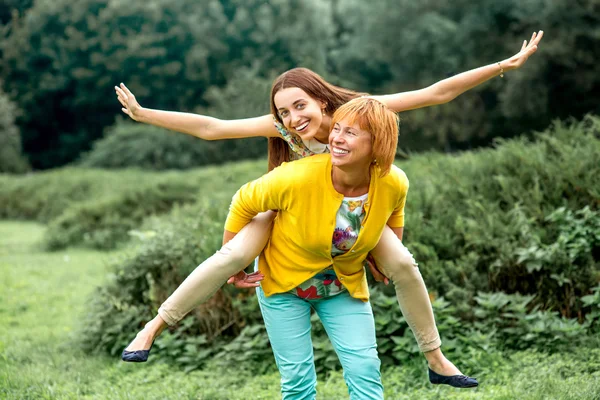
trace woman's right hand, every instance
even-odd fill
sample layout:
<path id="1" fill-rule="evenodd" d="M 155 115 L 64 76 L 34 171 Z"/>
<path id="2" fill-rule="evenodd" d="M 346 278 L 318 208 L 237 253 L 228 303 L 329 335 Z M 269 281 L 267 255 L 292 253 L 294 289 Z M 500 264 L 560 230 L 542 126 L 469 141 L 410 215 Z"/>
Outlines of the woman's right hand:
<path id="1" fill-rule="evenodd" d="M 131 91 L 121 82 L 120 87 L 115 85 L 115 90 L 119 101 L 123 107 L 122 111 L 135 121 L 138 121 L 138 117 L 139 113 L 142 108 Z"/>

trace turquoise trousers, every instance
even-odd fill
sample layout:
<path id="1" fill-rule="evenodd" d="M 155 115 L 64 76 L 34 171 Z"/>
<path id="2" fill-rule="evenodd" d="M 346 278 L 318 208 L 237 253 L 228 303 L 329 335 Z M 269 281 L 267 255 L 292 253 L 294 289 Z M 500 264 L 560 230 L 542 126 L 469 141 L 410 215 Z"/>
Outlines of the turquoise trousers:
<path id="1" fill-rule="evenodd" d="M 316 387 L 317 383 L 311 336 L 311 308 L 316 311 L 331 341 L 343 368 L 343 375 L 348 388 L 350 399 L 383 399 L 383 388 L 380 371 L 380 361 L 377 354 L 374 320 L 370 303 L 352 298 L 347 292 L 326 299 L 304 300 L 290 293 L 277 294 L 267 297 L 259 286 L 257 294 L 262 314 L 278 368 L 281 375 L 281 388 L 283 400 L 312 400 L 316 398 Z"/>

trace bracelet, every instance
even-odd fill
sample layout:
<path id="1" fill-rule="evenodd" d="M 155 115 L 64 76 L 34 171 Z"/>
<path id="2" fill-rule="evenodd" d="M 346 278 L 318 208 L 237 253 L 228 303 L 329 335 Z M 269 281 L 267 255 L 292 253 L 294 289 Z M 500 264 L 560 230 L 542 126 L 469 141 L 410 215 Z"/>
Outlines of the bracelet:
<path id="1" fill-rule="evenodd" d="M 504 76 L 504 71 L 502 66 L 500 62 L 497 62 L 497 63 L 500 68 L 500 75 L 499 75 L 502 79 Z"/>

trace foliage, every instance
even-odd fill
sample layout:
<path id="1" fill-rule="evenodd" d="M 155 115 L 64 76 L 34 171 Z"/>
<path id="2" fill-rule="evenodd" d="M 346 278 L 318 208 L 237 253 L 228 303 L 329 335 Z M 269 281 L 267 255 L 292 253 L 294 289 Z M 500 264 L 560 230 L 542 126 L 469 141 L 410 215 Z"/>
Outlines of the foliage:
<path id="1" fill-rule="evenodd" d="M 242 163 L 219 168 L 207 168 L 180 175 L 178 180 L 195 182 L 200 195 L 197 204 L 174 208 L 168 215 L 148 219 L 131 233 L 139 242 L 134 251 L 114 265 L 114 273 L 104 286 L 98 289 L 90 301 L 89 310 L 79 335 L 86 350 L 98 350 L 116 355 L 142 325 L 153 317 L 155 311 L 169 294 L 175 289 L 200 261 L 210 256 L 220 247 L 223 223 L 231 197 L 241 184 L 255 177 L 265 167 L 264 162 Z M 244 326 L 244 322 L 232 306 L 232 294 L 226 291 L 219 291 L 208 303 L 191 313 L 193 328 L 185 329 L 185 341 L 190 337 L 205 334 L 210 341 L 220 334 L 231 337 L 237 335 Z M 176 334 L 172 341 L 167 334 L 157 342 L 157 346 L 171 349 L 175 357 L 190 357 L 188 345 L 177 340 L 180 334 Z M 171 181 L 177 174 L 170 173 Z M 138 180 L 145 175 L 139 173 Z"/>
<path id="2" fill-rule="evenodd" d="M 51 250 L 55 250 L 75 245 L 82 244 L 101 249 L 112 249 L 123 243 L 128 237 L 128 232 L 139 227 L 146 217 L 167 212 L 177 204 L 183 204 L 192 202 L 197 199 L 196 186 L 193 182 L 163 180 L 144 185 L 98 200 L 71 207 L 49 224 L 45 240 L 46 247 Z"/>
<path id="3" fill-rule="evenodd" d="M 262 74 L 268 74 L 271 69 L 280 72 L 300 63 L 324 71 L 326 44 L 330 29 L 327 23 L 327 9 L 318 2 L 294 1 L 263 1 L 212 0 L 201 2 L 159 0 L 155 1 L 83 0 L 76 3 L 65 0 L 40 0 L 23 16 L 15 19 L 7 26 L 0 48 L 3 60 L 0 76 L 4 81 L 4 89 L 24 112 L 18 122 L 23 134 L 24 148 L 35 168 L 47 168 L 67 163 L 77 158 L 78 154 L 89 149 L 93 141 L 101 137 L 104 128 L 112 124 L 119 109 L 112 86 L 125 81 L 145 107 L 186 111 L 208 104 L 204 96 L 210 88 L 222 87 L 243 68 L 255 64 L 260 65 Z M 257 101 L 254 95 L 246 98 L 247 103 Z M 296 44 L 299 33 L 303 36 L 302 44 Z"/>
<path id="4" fill-rule="evenodd" d="M 121 245 L 132 236 L 143 236 L 142 222 L 151 215 L 164 213 L 170 210 L 177 204 L 195 202 L 207 193 L 213 193 L 211 201 L 222 201 L 224 211 L 229 200 L 237 188 L 249 180 L 257 177 L 265 167 L 262 161 L 252 163 L 252 169 L 245 163 L 217 168 L 209 168 L 182 173 L 175 172 L 159 173 L 130 170 L 109 171 L 79 168 L 70 168 L 29 175 L 25 177 L 0 176 L 0 218 L 15 219 L 31 219 L 49 223 L 44 242 L 47 247 L 54 250 L 74 245 L 81 244 L 97 248 L 113 248 Z"/>
<path id="5" fill-rule="evenodd" d="M 212 116 L 223 119 L 248 118 L 269 114 L 270 110 L 269 99 L 272 83 L 276 76 L 272 74 L 267 78 L 260 76 L 259 64 L 255 62 L 251 68 L 241 68 L 227 83 L 224 87 L 212 87 L 208 89 L 205 96 L 210 106 L 197 109 L 199 113 Z M 243 143 L 248 144 L 248 139 L 245 139 Z"/>
<path id="6" fill-rule="evenodd" d="M 175 175 L 146 173 L 133 170 L 121 170 L 117 172 L 111 172 L 94 169 L 70 168 L 64 168 L 51 171 L 21 176 L 0 175 L 0 218 L 7 219 L 17 219 L 36 220 L 42 222 L 48 222 L 58 217 L 75 205 L 95 201 L 150 184 L 158 179 L 174 179 Z M 191 179 L 187 176 L 178 175 L 179 179 L 183 181 Z"/>
<path id="7" fill-rule="evenodd" d="M 207 165 L 216 165 L 231 161 L 256 158 L 266 156 L 266 140 L 262 138 L 254 138 L 239 140 L 204 141 L 186 135 L 170 133 L 164 129 L 156 127 L 117 120 L 115 125 L 107 129 L 104 138 L 95 142 L 92 150 L 83 157 L 81 165 L 90 167 L 109 168 L 137 167 L 156 170 L 173 169 L 186 169 Z M 197 112 L 225 119 L 232 119 L 240 117 L 251 117 L 270 113 L 268 99 L 272 79 L 260 78 L 256 66 L 252 68 L 242 68 L 223 88 L 211 87 L 205 95 L 211 106 L 207 108 L 199 108 Z"/>
<path id="8" fill-rule="evenodd" d="M 0 9 L 0 21 L 8 22 L 2 29 L 0 78 L 4 90 L 24 113 L 18 118 L 25 152 L 35 168 L 50 168 L 68 163 L 90 148 L 120 112 L 111 87 L 124 80 L 145 107 L 184 111 L 199 110 L 237 118 L 254 116 L 254 103 L 266 105 L 268 98 L 235 83 L 249 70 L 258 83 L 267 80 L 291 67 L 304 66 L 332 78 L 333 82 L 369 92 L 388 93 L 422 88 L 454 74 L 505 59 L 519 51 L 521 41 L 540 28 L 547 31 L 538 53 L 522 68 L 470 91 L 448 104 L 407 113 L 403 117 L 404 147 L 414 150 L 434 148 L 450 151 L 490 144 L 493 137 L 511 137 L 533 129 L 542 129 L 554 118 L 581 117 L 590 112 L 599 113 L 597 92 L 600 84 L 599 57 L 600 12 L 594 1 L 499 0 L 492 4 L 463 0 L 450 3 L 381 0 L 373 3 L 356 0 L 301 1 L 231 0 L 192 1 L 82 0 L 75 3 L 66 0 L 8 1 Z M 228 92 L 225 97 L 213 96 L 215 92 Z M 233 90 L 239 91 L 236 99 L 229 96 Z M 223 100 L 232 101 L 229 110 Z"/>
<path id="9" fill-rule="evenodd" d="M 21 152 L 22 150 L 19 128 L 15 125 L 15 118 L 17 114 L 17 110 L 15 106 L 1 90 L 0 93 L 0 173 L 21 173 L 27 171 L 30 167 Z"/>
<path id="10" fill-rule="evenodd" d="M 511 137 L 533 129 L 543 129 L 555 118 L 582 117 L 588 112 L 599 113 L 598 103 L 590 93 L 600 85 L 600 67 L 593 61 L 599 58 L 600 11 L 594 1 L 586 0 L 573 3 L 566 0 L 547 2 L 540 0 L 503 0 L 490 3 L 467 0 L 448 2 L 380 1 L 372 3 L 355 0 L 333 1 L 338 35 L 331 51 L 331 71 L 364 90 L 388 93 L 422 88 L 442 79 L 473 68 L 503 60 L 517 53 L 524 39 L 529 39 L 533 31 L 545 30 L 545 36 L 538 51 L 521 70 L 508 72 L 505 76 L 473 89 L 450 103 L 404 114 L 401 130 L 404 134 L 403 146 L 412 149 L 435 148 L 449 150 L 470 148 L 489 143 L 494 137 Z"/>
<path id="11" fill-rule="evenodd" d="M 169 132 L 161 128 L 134 123 L 118 121 L 116 125 L 108 129 L 106 136 L 95 143 L 91 152 L 84 156 L 81 165 L 88 167 L 101 168 L 120 168 L 135 167 L 152 170 L 179 169 L 187 169 L 201 166 L 266 156 L 266 141 L 262 139 L 229 140 L 217 141 L 205 141 L 182 134 Z"/>
<path id="12" fill-rule="evenodd" d="M 0 5 L 0 26 L 9 23 L 15 14 L 18 15 L 22 15 L 29 9 L 33 6 L 33 0 L 4 0 Z"/>
<path id="13" fill-rule="evenodd" d="M 590 327 L 591 331 L 596 333 L 600 331 L 600 284 L 592 289 L 592 293 L 588 295 L 582 297 L 581 300 L 584 306 L 590 309 L 586 315 L 586 324 Z"/>
<path id="14" fill-rule="evenodd" d="M 143 322 L 150 320 L 158 307 L 199 261 L 212 255 L 219 247 L 223 218 L 226 212 L 226 201 L 216 202 L 204 201 L 201 205 L 185 208 L 178 208 L 169 214 L 168 219 L 153 219 L 140 229 L 138 237 L 142 239 L 136 252 L 119 263 L 119 267 L 109 281 L 97 291 L 90 304 L 87 322 L 83 328 L 84 343 L 86 348 L 107 351 L 115 356 Z M 211 321 L 204 319 L 188 333 L 208 333 L 212 326 Z"/>
<path id="15" fill-rule="evenodd" d="M 508 293 L 536 294 L 532 304 L 558 311 L 570 318 L 579 316 L 582 305 L 578 298 L 586 294 L 599 281 L 597 228 L 599 221 L 600 177 L 600 119 L 591 116 L 579 123 L 556 122 L 546 133 L 538 134 L 535 143 L 523 138 L 507 141 L 499 141 L 496 149 L 483 150 L 454 157 L 429 156 L 415 159 L 402 165 L 411 181 L 411 191 L 408 202 L 405 241 L 418 260 L 429 288 L 458 306 L 461 314 L 468 319 L 476 292 L 502 291 Z"/>

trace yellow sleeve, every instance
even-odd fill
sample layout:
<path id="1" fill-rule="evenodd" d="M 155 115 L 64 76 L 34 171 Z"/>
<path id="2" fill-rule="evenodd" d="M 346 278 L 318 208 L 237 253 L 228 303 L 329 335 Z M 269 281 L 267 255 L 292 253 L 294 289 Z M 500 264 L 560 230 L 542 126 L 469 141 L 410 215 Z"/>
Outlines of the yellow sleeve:
<path id="1" fill-rule="evenodd" d="M 282 210 L 286 208 L 285 201 L 286 197 L 285 194 L 289 189 L 288 183 L 291 179 L 285 179 L 286 175 L 286 163 L 265 175 L 253 181 L 246 184 L 239 189 L 233 197 L 225 224 L 225 230 L 237 233 L 259 213 L 270 210 Z"/>
<path id="2" fill-rule="evenodd" d="M 404 227 L 404 217 L 405 215 L 404 210 L 409 184 L 408 179 L 403 171 L 399 170 L 398 179 L 398 200 L 395 208 L 387 222 L 387 225 L 392 228 L 399 228 Z"/>

